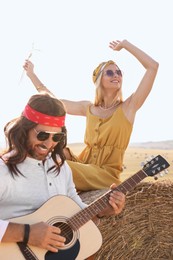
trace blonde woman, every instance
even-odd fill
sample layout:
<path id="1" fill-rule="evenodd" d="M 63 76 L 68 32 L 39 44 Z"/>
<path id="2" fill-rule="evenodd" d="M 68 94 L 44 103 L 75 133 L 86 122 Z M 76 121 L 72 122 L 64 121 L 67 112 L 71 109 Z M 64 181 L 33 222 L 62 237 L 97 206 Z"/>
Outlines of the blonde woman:
<path id="1" fill-rule="evenodd" d="M 124 154 L 129 143 L 132 131 L 136 113 L 144 103 L 152 88 L 158 70 L 159 64 L 148 55 L 137 47 L 126 40 L 121 41 L 118 40 L 110 42 L 109 46 L 112 50 L 117 51 L 124 49 L 135 57 L 145 69 L 145 71 L 136 89 L 127 99 L 123 100 L 122 95 L 122 84 L 123 76 L 121 70 L 118 66 L 115 61 L 112 60 L 100 63 L 93 73 L 93 81 L 96 87 L 95 102 L 87 101 L 73 101 L 61 99 L 65 106 L 67 114 L 87 117 L 86 118 L 86 128 L 84 140 L 86 146 L 78 156 L 75 156 L 69 148 L 65 149 L 67 161 L 72 170 L 74 182 L 77 189 L 83 191 L 107 188 L 113 183 L 120 184 L 120 175 L 123 170 L 123 162 Z M 27 59 L 23 67 L 36 88 L 40 92 L 48 92 L 53 95 L 38 78 L 34 72 L 34 65 Z"/>

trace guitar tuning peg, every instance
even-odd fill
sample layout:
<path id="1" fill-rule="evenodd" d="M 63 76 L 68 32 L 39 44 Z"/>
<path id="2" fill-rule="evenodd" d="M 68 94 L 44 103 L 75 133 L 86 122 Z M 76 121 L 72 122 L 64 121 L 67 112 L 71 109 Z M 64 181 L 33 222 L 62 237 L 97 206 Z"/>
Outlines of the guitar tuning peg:
<path id="1" fill-rule="evenodd" d="M 141 162 L 140 165 L 142 167 L 146 164 L 143 162 Z"/>
<path id="2" fill-rule="evenodd" d="M 169 171 L 166 169 L 164 171 L 165 174 L 168 174 Z"/>
<path id="3" fill-rule="evenodd" d="M 146 162 L 147 162 L 151 161 L 154 157 L 155 156 L 151 156 L 146 158 Z"/>
<path id="4" fill-rule="evenodd" d="M 160 177 L 163 177 L 165 175 L 164 172 L 160 172 L 159 176 L 160 174 Z"/>

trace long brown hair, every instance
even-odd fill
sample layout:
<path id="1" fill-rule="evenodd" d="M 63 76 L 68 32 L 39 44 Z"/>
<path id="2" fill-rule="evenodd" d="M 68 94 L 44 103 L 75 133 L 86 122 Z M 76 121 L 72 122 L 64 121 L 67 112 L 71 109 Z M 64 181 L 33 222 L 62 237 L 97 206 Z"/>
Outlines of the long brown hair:
<path id="1" fill-rule="evenodd" d="M 10 156 L 6 156 L 4 161 L 9 169 L 12 175 L 22 174 L 17 167 L 17 163 L 18 164 L 24 161 L 27 156 L 27 148 L 28 132 L 38 124 L 31 121 L 24 117 L 22 112 L 20 117 L 13 119 L 6 124 L 4 128 L 7 144 L 7 148 L 1 155 L 2 160 L 4 156 L 10 153 Z M 33 96 L 29 99 L 28 103 L 30 107 L 42 113 L 52 116 L 65 116 L 66 112 L 62 102 L 56 98 L 52 97 L 48 94 L 38 94 Z M 60 171 L 60 166 L 64 164 L 65 158 L 63 150 L 67 143 L 67 131 L 65 126 L 61 128 L 65 135 L 63 141 L 58 143 L 54 148 L 51 154 L 52 159 L 55 163 L 55 171 L 58 172 Z M 57 158 L 57 153 L 60 157 L 62 163 L 58 163 Z M 48 170 L 49 172 L 52 168 Z"/>

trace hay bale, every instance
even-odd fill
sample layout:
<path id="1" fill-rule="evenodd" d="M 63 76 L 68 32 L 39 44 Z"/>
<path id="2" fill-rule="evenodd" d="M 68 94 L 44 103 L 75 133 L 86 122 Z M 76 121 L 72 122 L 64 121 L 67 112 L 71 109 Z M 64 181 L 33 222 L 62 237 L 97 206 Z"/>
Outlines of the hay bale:
<path id="1" fill-rule="evenodd" d="M 103 218 L 99 227 L 103 237 L 103 245 L 96 255 L 96 260 L 152 260 L 173 260 L 173 182 L 168 181 L 156 182 L 143 182 L 139 184 L 130 192 L 126 195 L 126 205 L 122 213 L 118 216 Z M 91 191 L 80 194 L 81 198 L 87 203 L 90 203 L 105 193 L 104 189 L 99 191 Z"/>

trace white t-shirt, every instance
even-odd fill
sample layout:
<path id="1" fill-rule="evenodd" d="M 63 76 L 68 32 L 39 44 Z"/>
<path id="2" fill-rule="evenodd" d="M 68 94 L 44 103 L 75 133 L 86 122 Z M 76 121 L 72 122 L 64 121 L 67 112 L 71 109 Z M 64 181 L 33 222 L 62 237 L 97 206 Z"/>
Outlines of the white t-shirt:
<path id="1" fill-rule="evenodd" d="M 43 204 L 50 198 L 56 195 L 64 195 L 69 197 L 72 199 L 82 208 L 86 207 L 86 204 L 82 202 L 81 198 L 78 195 L 75 188 L 72 177 L 72 173 L 70 168 L 65 161 L 62 167 L 59 174 L 58 174 L 52 170 L 48 172 L 49 168 L 55 164 L 51 157 L 48 157 L 43 166 L 43 162 L 27 157 L 24 162 L 17 165 L 18 168 L 23 175 L 16 176 L 16 174 L 13 178 L 4 162 L 0 158 L 0 220 L 0 242 L 4 234 L 8 225 L 8 219 L 25 215 L 33 212 L 37 209 Z"/>

